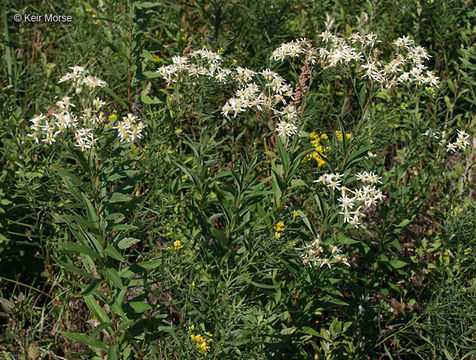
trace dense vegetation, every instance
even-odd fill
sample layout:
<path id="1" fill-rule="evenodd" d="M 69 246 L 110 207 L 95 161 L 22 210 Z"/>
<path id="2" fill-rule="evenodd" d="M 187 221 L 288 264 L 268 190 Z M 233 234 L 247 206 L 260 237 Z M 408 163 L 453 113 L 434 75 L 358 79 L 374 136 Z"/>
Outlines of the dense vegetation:
<path id="1" fill-rule="evenodd" d="M 475 11 L 471 0 L 314 1 L 310 0 L 8 1 L 1 3 L 0 136 L 0 359 L 476 359 L 476 208 L 474 186 L 476 80 Z M 71 22 L 27 22 L 26 14 L 55 14 L 73 17 Z"/>

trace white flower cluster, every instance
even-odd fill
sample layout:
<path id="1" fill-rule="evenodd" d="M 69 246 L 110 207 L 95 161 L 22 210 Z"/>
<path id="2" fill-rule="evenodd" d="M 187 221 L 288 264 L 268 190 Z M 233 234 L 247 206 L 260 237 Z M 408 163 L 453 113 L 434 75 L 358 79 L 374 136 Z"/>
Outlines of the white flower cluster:
<path id="1" fill-rule="evenodd" d="M 299 134 L 299 130 L 297 126 L 294 122 L 289 122 L 281 120 L 277 125 L 276 131 L 277 131 L 279 136 L 286 136 L 290 137 L 294 135 Z"/>
<path id="2" fill-rule="evenodd" d="M 452 151 L 453 153 L 460 149 L 464 150 L 469 144 L 468 139 L 470 135 L 465 132 L 461 130 L 457 130 L 458 135 L 456 141 L 452 143 L 448 143 L 447 146 L 447 152 Z"/>
<path id="3" fill-rule="evenodd" d="M 250 108 L 254 107 L 260 111 L 264 110 L 271 110 L 274 114 L 278 116 L 282 114 L 286 116 L 286 120 L 294 122 L 297 118 L 297 112 L 295 108 L 286 107 L 279 110 L 278 104 L 282 104 L 281 106 L 288 104 L 288 101 L 293 99 L 293 89 L 283 78 L 276 73 L 268 69 L 263 70 L 259 73 L 251 72 L 251 70 L 238 67 L 236 69 L 237 73 L 236 78 L 240 87 L 236 92 L 234 97 L 229 99 L 222 108 L 222 114 L 227 117 L 231 111 L 234 117 Z M 249 83 L 252 79 L 251 76 L 260 77 L 264 87 L 260 88 L 255 82 Z"/>
<path id="4" fill-rule="evenodd" d="M 342 263 L 350 267 L 348 260 L 344 255 L 340 255 L 341 251 L 337 246 L 327 244 L 328 248 L 328 257 L 323 257 L 325 250 L 319 236 L 305 247 L 301 257 L 304 265 L 308 265 L 311 267 L 321 267 L 325 265 L 330 268 L 332 264 L 338 263 Z"/>
<path id="5" fill-rule="evenodd" d="M 70 73 L 66 73 L 58 82 L 60 83 L 68 81 L 72 81 L 76 89 L 77 93 L 81 92 L 83 85 L 90 88 L 103 87 L 107 86 L 106 82 L 96 77 L 89 75 L 89 71 L 83 67 L 79 66 L 74 66 L 69 68 L 73 71 Z"/>
<path id="6" fill-rule="evenodd" d="M 97 136 L 104 127 L 107 119 L 104 113 L 103 108 L 106 103 L 97 97 L 90 101 L 81 101 L 82 104 L 90 104 L 81 110 L 77 109 L 72 97 L 65 96 L 56 102 L 57 109 L 51 111 L 46 115 L 41 114 L 31 119 L 31 123 L 30 128 L 32 132 L 27 135 L 35 140 L 36 143 L 45 143 L 49 145 L 53 144 L 60 134 L 70 132 L 74 133 L 75 146 L 79 147 L 82 151 L 93 148 L 97 143 L 98 139 Z M 87 70 L 79 66 L 70 67 L 72 71 L 61 78 L 59 82 L 72 81 L 76 89 L 76 94 L 79 95 L 82 91 L 83 85 L 89 88 L 89 92 L 86 98 L 93 98 L 94 88 L 106 86 L 106 83 L 100 79 L 89 75 Z M 144 126 L 135 116 L 130 114 L 117 124 L 118 134 L 122 142 L 125 138 L 129 141 L 133 141 L 137 138 L 141 138 L 141 132 Z M 108 117 L 112 120 L 116 115 Z"/>
<path id="7" fill-rule="evenodd" d="M 447 135 L 446 131 L 440 132 L 430 128 L 421 135 L 438 140 L 440 140 L 439 143 L 442 146 L 446 146 L 446 151 L 455 153 L 458 150 L 464 150 L 470 143 L 468 140 L 471 136 L 463 130 L 457 130 L 457 137 L 456 141 L 451 143 L 449 141 L 447 144 Z"/>
<path id="8" fill-rule="evenodd" d="M 288 57 L 295 58 L 293 57 L 299 58 L 301 54 L 305 56 L 306 61 L 308 61 L 313 64 L 315 64 L 317 59 L 317 52 L 312 46 L 309 40 L 302 38 L 302 39 L 282 44 L 279 48 L 275 49 L 272 54 L 271 59 L 277 61 L 282 61 Z"/>
<path id="9" fill-rule="evenodd" d="M 429 128 L 423 133 L 422 134 L 423 136 L 427 136 L 431 138 L 440 139 L 441 134 L 440 132 L 435 130 L 431 128 Z M 443 131 L 444 135 L 446 135 L 445 131 L 444 133 Z"/>
<path id="10" fill-rule="evenodd" d="M 223 116 L 235 118 L 249 109 L 253 108 L 259 111 L 270 111 L 278 120 L 276 131 L 279 135 L 292 136 L 299 133 L 297 122 L 298 115 L 295 107 L 288 103 L 294 99 L 294 90 L 280 75 L 269 69 L 265 69 L 260 72 L 256 72 L 250 69 L 238 66 L 231 69 L 221 67 L 223 60 L 219 54 L 204 49 L 195 51 L 188 56 L 172 57 L 173 64 L 160 67 L 157 71 L 167 83 L 168 85 L 186 80 L 185 78 L 205 76 L 221 83 L 234 83 L 238 85 L 235 95 L 222 106 L 221 112 Z M 205 63 L 198 64 L 192 63 L 200 60 L 205 58 Z M 295 45 L 304 47 L 305 39 L 301 43 Z"/>
<path id="11" fill-rule="evenodd" d="M 145 125 L 133 114 L 130 113 L 126 115 L 128 116 L 124 116 L 122 121 L 117 122 L 116 126 L 113 128 L 117 129 L 121 142 L 125 140 L 129 142 L 133 142 L 137 138 L 141 138 L 142 134 L 141 133 Z"/>
<path id="12" fill-rule="evenodd" d="M 267 110 L 274 114 L 278 120 L 277 129 L 278 135 L 286 136 L 290 137 L 299 133 L 297 123 L 298 115 L 296 107 L 287 103 L 295 98 L 292 87 L 280 76 L 267 68 L 259 73 L 254 74 L 256 77 L 261 76 L 261 81 L 264 85 L 262 89 L 254 82 L 250 84 L 245 82 L 252 80 L 242 76 L 240 78 L 242 87 L 237 90 L 234 97 L 229 99 L 222 107 L 222 114 L 228 118 L 231 113 L 235 119 L 238 114 L 245 112 L 248 109 L 255 108 L 259 111 Z M 241 70 L 242 74 L 246 72 Z"/>
<path id="13" fill-rule="evenodd" d="M 375 46 L 380 42 L 375 34 L 371 33 L 364 35 L 354 33 L 345 39 L 326 30 L 318 36 L 322 41 L 324 46 L 317 48 L 312 47 L 309 41 L 304 39 L 297 41 L 283 44 L 273 52 L 271 59 L 281 61 L 288 57 L 293 58 L 298 57 L 302 54 L 306 54 L 307 59 L 312 57 L 314 65 L 316 53 L 324 66 L 331 67 L 356 62 L 361 76 L 379 83 L 388 88 L 397 86 L 404 83 L 426 84 L 432 87 L 438 87 L 439 79 L 433 72 L 428 70 L 424 63 L 430 56 L 423 47 L 415 45 L 413 40 L 406 37 L 399 38 L 392 43 L 397 47 L 392 59 L 386 62 L 381 62 L 377 55 L 382 52 Z"/>
<path id="14" fill-rule="evenodd" d="M 195 77 L 206 76 L 209 78 L 214 78 L 221 82 L 225 82 L 231 73 L 227 69 L 223 70 L 220 66 L 223 60 L 219 54 L 205 49 L 201 49 L 191 53 L 190 56 L 174 56 L 172 59 L 172 64 L 158 68 L 157 71 L 167 83 L 169 85 L 173 83 L 177 83 L 181 76 L 186 76 Z M 194 64 L 189 60 L 193 59 L 200 64 Z"/>
<path id="15" fill-rule="evenodd" d="M 338 173 L 334 174 L 325 174 L 319 177 L 319 179 L 313 182 L 322 183 L 331 189 L 341 191 L 341 197 L 337 199 L 341 210 L 339 214 L 343 215 L 344 223 L 348 223 L 356 227 L 361 224 L 360 220 L 366 215 L 361 210 L 363 206 L 365 210 L 374 206 L 385 198 L 382 192 L 374 184 L 381 183 L 381 177 L 372 172 L 364 172 L 355 174 L 355 178 L 361 182 L 361 186 L 353 190 L 341 185 L 343 175 Z M 349 196 L 348 197 L 347 192 L 353 195 Z"/>
<path id="16" fill-rule="evenodd" d="M 27 135 L 34 139 L 36 143 L 43 142 L 49 144 L 55 143 L 58 135 L 65 132 L 69 129 L 74 130 L 74 137 L 76 141 L 76 146 L 81 148 L 81 150 L 89 149 L 96 144 L 97 140 L 94 136 L 93 131 L 93 126 L 102 124 L 105 120 L 105 115 L 101 109 L 105 103 L 97 97 L 93 102 L 93 107 L 83 109 L 79 117 L 72 112 L 75 106 L 71 101 L 71 97 L 66 96 L 56 102 L 57 110 L 52 112 L 47 116 L 41 114 L 30 120 L 31 124 L 30 128 L 33 132 Z"/>
<path id="17" fill-rule="evenodd" d="M 91 148 L 96 145 L 97 141 L 97 138 L 94 138 L 93 130 L 95 130 L 92 128 L 82 128 L 74 130 L 76 131 L 74 136 L 76 141 L 76 146 L 77 146 L 83 151 L 84 151 Z"/>
<path id="18" fill-rule="evenodd" d="M 199 56 L 206 59 L 209 62 L 213 64 L 217 65 L 223 61 L 222 57 L 218 54 L 214 52 L 210 51 L 206 49 L 201 49 L 193 52 L 190 56 L 193 57 L 197 57 Z"/>

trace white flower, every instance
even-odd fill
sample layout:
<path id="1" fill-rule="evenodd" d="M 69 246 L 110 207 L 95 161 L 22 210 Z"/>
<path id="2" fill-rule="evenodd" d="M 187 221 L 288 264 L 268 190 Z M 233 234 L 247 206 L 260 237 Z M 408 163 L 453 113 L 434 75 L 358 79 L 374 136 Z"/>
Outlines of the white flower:
<path id="1" fill-rule="evenodd" d="M 368 196 L 366 200 L 365 201 L 365 205 L 368 206 L 376 205 L 376 197 L 374 196 Z"/>
<path id="2" fill-rule="evenodd" d="M 336 180 L 333 178 L 329 180 L 327 185 L 328 187 L 333 189 L 334 190 L 338 189 L 339 191 L 340 187 L 341 180 Z"/>
<path id="3" fill-rule="evenodd" d="M 184 57 L 174 56 L 173 55 L 172 60 L 173 64 L 180 66 L 188 64 L 189 61 L 187 57 L 183 56 Z"/>
<path id="4" fill-rule="evenodd" d="M 69 67 L 69 69 L 73 70 L 73 73 L 76 74 L 81 74 L 86 73 L 89 71 L 87 70 L 83 67 L 79 66 L 72 66 L 74 67 Z"/>
<path id="5" fill-rule="evenodd" d="M 338 213 L 344 215 L 344 223 L 350 222 L 351 218 L 351 213 L 348 209 L 344 209 L 344 210 L 345 211 L 341 212 Z"/>
<path id="6" fill-rule="evenodd" d="M 321 262 L 320 267 L 325 266 L 323 265 L 327 265 L 329 269 L 330 267 L 331 269 L 331 265 L 329 259 L 323 258 L 325 259 L 321 259 Z"/>
<path id="7" fill-rule="evenodd" d="M 277 131 L 279 136 L 283 136 L 285 135 L 289 137 L 294 136 L 292 135 L 298 134 L 298 130 L 297 126 L 293 123 L 292 122 L 288 122 L 281 120 L 278 124 L 276 130 Z"/>
<path id="8" fill-rule="evenodd" d="M 360 217 L 364 217 L 364 214 L 360 211 L 361 207 L 360 205 L 358 208 L 351 213 L 355 219 L 356 218 L 359 219 Z"/>
<path id="9" fill-rule="evenodd" d="M 327 30 L 323 32 L 317 36 L 323 39 L 322 40 L 326 43 L 330 41 L 332 42 L 334 41 L 336 37 Z"/>
<path id="10" fill-rule="evenodd" d="M 457 130 L 458 134 L 458 136 L 455 143 L 459 149 L 465 149 L 470 143 L 466 140 L 469 138 L 469 134 L 461 130 Z"/>
<path id="11" fill-rule="evenodd" d="M 48 131 L 46 134 L 46 138 L 41 141 L 47 143 L 51 145 L 54 142 L 56 142 L 55 138 L 55 134 L 52 134 L 54 133 Z"/>
<path id="12" fill-rule="evenodd" d="M 450 151 L 456 152 L 457 148 L 457 145 L 454 143 L 449 143 L 447 146 L 447 150 L 446 150 L 447 152 Z"/>
<path id="13" fill-rule="evenodd" d="M 408 36 L 403 36 L 405 37 L 401 37 L 396 40 L 392 43 L 399 47 L 404 47 L 408 48 L 409 46 L 414 44 L 414 41 L 409 38 Z"/>
<path id="14" fill-rule="evenodd" d="M 103 87 L 107 86 L 107 83 L 104 81 L 96 77 L 92 76 L 87 76 L 82 80 L 81 84 L 83 84 L 87 86 L 92 88 L 97 87 Z"/>
<path id="15" fill-rule="evenodd" d="M 343 193 L 342 196 L 337 200 L 341 203 L 340 205 L 342 208 L 346 210 L 353 207 L 354 205 L 355 197 L 350 198 L 348 197 Z"/>
<path id="16" fill-rule="evenodd" d="M 59 107 L 63 110 L 68 110 L 68 109 L 70 106 L 75 107 L 75 105 L 70 102 L 71 98 L 72 97 L 65 96 L 60 100 L 56 102 L 56 105 Z"/>
<path id="17" fill-rule="evenodd" d="M 360 226 L 359 218 L 356 216 L 355 216 L 349 221 L 349 225 L 350 224 L 356 227 L 357 229 L 359 224 Z"/>
<path id="18" fill-rule="evenodd" d="M 67 73 L 62 77 L 61 77 L 59 81 L 57 82 L 60 83 L 61 83 L 69 80 L 73 78 L 72 75 L 73 74 Z"/>
<path id="19" fill-rule="evenodd" d="M 93 106 L 97 109 L 98 109 L 105 105 L 106 103 L 102 100 L 98 98 L 97 98 L 93 100 Z"/>
<path id="20" fill-rule="evenodd" d="M 30 127 L 34 131 L 40 130 L 39 129 L 41 121 L 45 119 L 46 117 L 45 115 L 41 114 L 40 115 L 35 117 L 29 120 L 33 123 Z"/>

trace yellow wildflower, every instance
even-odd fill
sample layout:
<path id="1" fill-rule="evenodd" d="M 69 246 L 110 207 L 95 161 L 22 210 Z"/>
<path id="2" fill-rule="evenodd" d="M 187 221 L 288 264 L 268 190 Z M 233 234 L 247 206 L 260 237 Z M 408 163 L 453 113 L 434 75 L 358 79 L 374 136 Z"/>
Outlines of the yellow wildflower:
<path id="1" fill-rule="evenodd" d="M 325 162 L 323 158 L 325 158 L 324 149 L 319 141 L 324 140 L 328 140 L 328 135 L 324 133 L 320 135 L 316 132 L 312 132 L 310 135 L 311 139 L 310 143 L 314 146 L 315 150 L 316 151 L 312 153 L 307 155 L 304 160 L 315 159 L 318 163 L 318 167 L 325 165 Z M 329 150 L 329 147 L 326 147 L 325 150 Z"/>
<path id="2" fill-rule="evenodd" d="M 284 223 L 285 222 L 281 221 L 277 223 L 275 227 L 275 238 L 278 239 L 281 237 L 281 234 L 284 230 Z"/>
<path id="3" fill-rule="evenodd" d="M 298 211 L 294 210 L 293 215 L 293 222 L 299 214 L 298 215 Z"/>
<path id="4" fill-rule="evenodd" d="M 278 222 L 275 228 L 277 232 L 281 232 L 284 231 L 284 223 L 285 222 L 282 221 Z"/>
<path id="5" fill-rule="evenodd" d="M 336 131 L 336 135 L 338 139 L 338 140 L 342 142 L 343 140 L 343 135 L 341 131 Z M 349 139 L 351 138 L 351 134 L 350 133 L 346 133 L 346 138 Z"/>
<path id="6" fill-rule="evenodd" d="M 178 240 L 174 242 L 174 250 L 177 251 L 183 248 L 183 245 L 182 245 L 180 240 Z"/>
<path id="7" fill-rule="evenodd" d="M 195 344 L 198 350 L 204 355 L 208 353 L 210 349 L 210 348 L 209 344 L 213 341 L 210 339 L 205 339 L 202 335 L 198 334 L 198 335 L 191 334 L 190 337 L 193 342 L 195 342 Z M 212 336 L 210 333 L 206 332 L 205 334 L 210 337 Z"/>
<path id="8" fill-rule="evenodd" d="M 152 55 L 152 56 L 155 62 L 159 63 L 164 61 L 161 57 L 155 54 Z"/>

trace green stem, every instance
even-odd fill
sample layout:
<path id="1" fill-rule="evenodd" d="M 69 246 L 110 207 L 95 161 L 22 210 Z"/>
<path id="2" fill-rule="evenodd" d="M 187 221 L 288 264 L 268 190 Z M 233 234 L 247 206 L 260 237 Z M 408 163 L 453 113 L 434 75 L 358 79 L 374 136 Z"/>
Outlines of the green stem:
<path id="1" fill-rule="evenodd" d="M 352 146 L 360 131 L 363 122 L 365 118 L 365 115 L 367 111 L 371 101 L 374 97 L 376 93 L 376 92 L 370 96 L 366 103 L 362 108 L 362 112 L 361 117 L 357 126 L 356 130 L 355 130 L 353 138 L 351 138 L 348 149 L 343 161 L 341 169 L 343 170 L 350 154 L 352 149 Z M 354 82 L 353 85 L 356 92 L 355 86 Z M 345 136 L 345 134 L 342 135 Z"/>
<path id="2" fill-rule="evenodd" d="M 26 287 L 30 289 L 38 292 L 50 298 L 52 298 L 52 296 L 48 294 L 43 291 L 32 286 L 18 281 L 16 280 L 9 279 L 2 276 L 0 276 L 0 280 L 4 280 L 15 284 L 18 285 Z"/>

